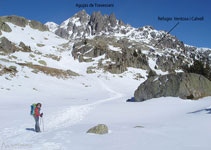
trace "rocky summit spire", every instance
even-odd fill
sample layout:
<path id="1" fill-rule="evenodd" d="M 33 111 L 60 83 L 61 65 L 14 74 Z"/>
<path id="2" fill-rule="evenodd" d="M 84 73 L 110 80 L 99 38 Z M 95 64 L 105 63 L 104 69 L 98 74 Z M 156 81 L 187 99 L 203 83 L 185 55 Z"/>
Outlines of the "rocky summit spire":
<path id="1" fill-rule="evenodd" d="M 80 11 L 75 14 L 74 16 L 77 15 L 81 16 L 82 15 L 88 15 L 84 9 Z"/>
<path id="2" fill-rule="evenodd" d="M 117 23 L 117 21 L 116 17 L 114 13 L 113 13 L 109 16 L 109 20 L 112 27 L 115 27 Z"/>
<path id="3" fill-rule="evenodd" d="M 64 37 L 62 38 L 72 39 L 90 36 L 96 35 L 109 34 L 113 34 L 119 29 L 120 26 L 124 26 L 124 23 L 121 21 L 117 20 L 117 19 L 114 13 L 113 13 L 109 16 L 105 14 L 106 15 L 102 15 L 100 11 L 96 12 L 93 12 L 90 17 L 85 10 L 81 10 L 72 17 L 64 21 L 55 32 L 58 35 Z M 125 32 L 123 31 L 117 31 L 119 33 Z"/>
<path id="4" fill-rule="evenodd" d="M 93 12 L 90 19 L 89 24 L 91 26 L 91 30 L 92 28 L 93 32 L 91 32 L 95 34 L 95 31 L 97 33 L 102 31 L 104 27 L 104 18 L 101 13 L 100 11 L 98 12 Z"/>
<path id="5" fill-rule="evenodd" d="M 114 14 L 113 12 L 110 16 L 106 15 L 102 16 L 101 12 L 93 12 L 90 18 L 89 25 L 90 25 L 92 30 L 93 30 L 92 33 L 98 33 L 102 31 L 106 31 L 110 30 L 111 27 L 115 27 L 117 24 L 117 20 L 115 15 Z"/>
<path id="6" fill-rule="evenodd" d="M 74 17 L 79 18 L 79 19 L 83 24 L 83 22 L 87 22 L 90 17 L 84 9 L 80 11 L 73 16 Z"/>

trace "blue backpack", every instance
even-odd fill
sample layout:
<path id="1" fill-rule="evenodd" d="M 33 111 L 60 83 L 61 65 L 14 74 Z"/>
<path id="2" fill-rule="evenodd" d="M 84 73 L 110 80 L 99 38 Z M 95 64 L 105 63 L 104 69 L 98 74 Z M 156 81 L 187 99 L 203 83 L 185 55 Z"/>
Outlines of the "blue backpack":
<path id="1" fill-rule="evenodd" d="M 35 113 L 36 104 L 32 104 L 31 106 L 31 110 L 30 114 L 32 115 L 36 114 Z"/>

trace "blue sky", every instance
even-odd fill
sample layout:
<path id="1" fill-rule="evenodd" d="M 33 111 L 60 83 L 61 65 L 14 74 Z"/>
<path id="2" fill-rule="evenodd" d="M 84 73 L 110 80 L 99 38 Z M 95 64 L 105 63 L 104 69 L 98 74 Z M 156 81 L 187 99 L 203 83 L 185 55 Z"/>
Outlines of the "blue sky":
<path id="1" fill-rule="evenodd" d="M 82 9 L 75 6 L 76 3 L 113 3 L 115 7 L 111 8 L 84 8 L 90 14 L 94 11 L 100 11 L 104 14 L 108 14 L 115 13 L 116 17 L 123 20 L 123 22 L 130 24 L 135 27 L 141 27 L 145 25 L 152 25 L 156 29 L 169 31 L 178 21 L 171 21 L 167 22 L 157 20 L 158 16 L 165 17 L 204 17 L 204 21 L 180 21 L 180 23 L 171 33 L 180 39 L 184 43 L 200 47 L 207 47 L 211 48 L 211 0 L 58 0 L 0 0 L 0 16 L 9 15 L 15 15 L 22 16 L 28 19 L 37 20 L 43 23 L 50 21 L 56 22 L 58 24 L 70 17 Z"/>

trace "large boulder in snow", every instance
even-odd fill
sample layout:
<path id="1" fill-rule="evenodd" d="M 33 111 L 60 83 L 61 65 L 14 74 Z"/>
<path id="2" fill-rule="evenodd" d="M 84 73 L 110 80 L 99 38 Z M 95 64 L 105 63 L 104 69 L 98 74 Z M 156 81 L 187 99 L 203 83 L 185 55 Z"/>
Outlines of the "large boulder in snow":
<path id="1" fill-rule="evenodd" d="M 88 130 L 87 133 L 101 134 L 107 134 L 108 132 L 108 127 L 107 126 L 103 124 L 100 124 Z"/>
<path id="2" fill-rule="evenodd" d="M 0 31 L 3 30 L 1 31 L 7 32 L 11 32 L 12 31 L 8 24 L 7 25 L 4 21 L 3 23 L 0 19 Z M 1 32 L 0 34 L 1 36 Z"/>
<path id="3" fill-rule="evenodd" d="M 152 98 L 165 97 L 170 96 L 175 97 L 179 97 L 183 99 L 197 99 L 208 96 L 211 96 L 211 83 L 208 79 L 201 75 L 192 73 L 178 73 L 176 74 L 171 74 L 165 75 L 158 77 L 151 77 L 141 84 L 135 92 L 134 96 L 136 102 L 144 101 Z"/>

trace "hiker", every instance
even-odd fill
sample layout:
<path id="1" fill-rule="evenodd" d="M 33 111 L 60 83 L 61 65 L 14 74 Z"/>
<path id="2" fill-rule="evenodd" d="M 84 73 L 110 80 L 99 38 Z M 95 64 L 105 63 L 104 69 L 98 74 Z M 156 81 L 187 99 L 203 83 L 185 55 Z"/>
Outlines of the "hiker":
<path id="1" fill-rule="evenodd" d="M 42 132 L 40 131 L 39 122 L 39 116 L 42 117 L 43 115 L 43 113 L 40 114 L 41 104 L 42 103 L 37 103 L 35 108 L 34 115 L 33 114 L 35 121 L 35 131 L 38 132 Z"/>

